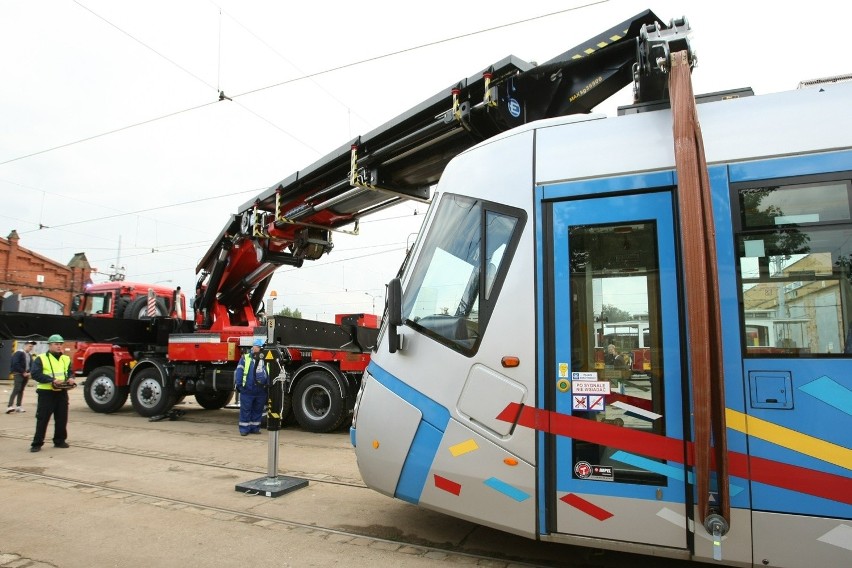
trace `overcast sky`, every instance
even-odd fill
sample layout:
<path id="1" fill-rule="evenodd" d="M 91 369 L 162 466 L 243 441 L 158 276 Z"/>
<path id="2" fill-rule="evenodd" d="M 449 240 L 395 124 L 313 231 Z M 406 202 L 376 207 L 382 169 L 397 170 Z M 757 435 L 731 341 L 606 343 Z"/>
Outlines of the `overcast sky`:
<path id="1" fill-rule="evenodd" d="M 690 21 L 699 62 L 692 79 L 697 93 L 751 86 L 758 95 L 795 88 L 800 80 L 852 72 L 847 30 L 852 10 L 842 1 L 813 0 L 793 10 L 758 1 L 675 2 L 615 0 L 589 3 L 542 0 L 522 3 L 491 3 L 368 1 L 358 3 L 207 0 L 0 0 L 0 197 L 0 237 L 18 230 L 20 245 L 64 264 L 81 251 L 99 271 L 94 281 L 104 281 L 115 263 L 126 268 L 127 280 L 173 283 L 192 294 L 197 263 L 238 207 L 282 179 L 448 87 L 510 54 L 527 61 L 545 61 L 648 7 L 664 21 L 685 15 Z M 385 283 L 395 274 L 426 207 L 410 203 L 363 221 L 358 238 L 336 236 L 333 254 L 300 269 L 280 268 L 270 288 L 279 294 L 274 307 L 300 308 L 304 316 L 330 321 L 336 312 L 382 310 Z M 631 97 L 626 91 L 598 109 L 611 114 Z M 217 102 L 220 89 L 235 100 Z"/>

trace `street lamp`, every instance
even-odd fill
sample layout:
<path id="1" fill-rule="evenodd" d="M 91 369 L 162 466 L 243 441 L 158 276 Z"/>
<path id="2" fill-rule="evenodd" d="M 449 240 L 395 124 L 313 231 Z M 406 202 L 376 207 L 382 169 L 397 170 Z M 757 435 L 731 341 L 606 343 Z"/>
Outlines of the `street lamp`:
<path id="1" fill-rule="evenodd" d="M 367 292 L 364 292 L 364 294 L 370 296 L 372 299 L 372 314 L 376 315 L 375 314 L 375 299 L 380 296 L 376 296 Z"/>

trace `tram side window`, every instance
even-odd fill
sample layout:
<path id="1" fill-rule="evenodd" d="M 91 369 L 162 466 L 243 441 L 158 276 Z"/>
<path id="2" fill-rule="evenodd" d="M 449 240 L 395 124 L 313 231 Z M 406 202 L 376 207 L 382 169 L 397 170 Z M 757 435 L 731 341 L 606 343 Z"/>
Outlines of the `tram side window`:
<path id="1" fill-rule="evenodd" d="M 736 189 L 740 214 L 736 243 L 739 257 L 740 301 L 743 347 L 747 356 L 762 357 L 771 356 L 804 357 L 852 354 L 852 232 L 851 185 L 848 179 L 821 181 L 792 180 L 788 183 Z"/>
<path id="2" fill-rule="evenodd" d="M 423 250 L 412 272 L 412 278 L 403 295 L 403 312 L 407 325 L 431 337 L 468 356 L 475 354 L 487 324 L 525 220 L 525 214 L 521 211 L 490 203 L 454 195 L 445 195 L 439 205 L 423 246 Z"/>

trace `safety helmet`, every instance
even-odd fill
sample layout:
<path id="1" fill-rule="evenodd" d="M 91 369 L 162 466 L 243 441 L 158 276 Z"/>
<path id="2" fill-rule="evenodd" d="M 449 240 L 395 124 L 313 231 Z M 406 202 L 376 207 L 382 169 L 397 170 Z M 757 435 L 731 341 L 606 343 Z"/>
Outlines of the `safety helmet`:
<path id="1" fill-rule="evenodd" d="M 252 345 L 256 347 L 261 347 L 265 344 L 264 343 L 263 339 L 255 339 Z"/>
<path id="2" fill-rule="evenodd" d="M 62 336 L 58 334 L 52 334 L 48 339 L 48 343 L 64 343 L 64 340 Z"/>

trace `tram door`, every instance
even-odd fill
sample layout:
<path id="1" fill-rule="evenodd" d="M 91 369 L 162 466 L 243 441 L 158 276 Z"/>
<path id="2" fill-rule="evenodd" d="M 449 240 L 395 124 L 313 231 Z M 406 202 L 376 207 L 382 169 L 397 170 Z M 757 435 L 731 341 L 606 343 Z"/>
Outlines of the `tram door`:
<path id="1" fill-rule="evenodd" d="M 551 421 L 553 472 L 551 518 L 557 533 L 682 548 L 687 546 L 685 493 L 688 473 L 684 465 L 683 380 L 675 239 L 671 193 L 658 193 L 565 201 L 552 204 L 553 263 L 551 288 L 553 292 L 552 369 L 550 399 L 555 416 Z M 638 326 L 636 333 L 646 333 L 643 338 L 605 333 L 607 322 L 646 321 L 648 327 Z M 649 346 L 650 366 L 632 366 L 635 346 Z"/>

